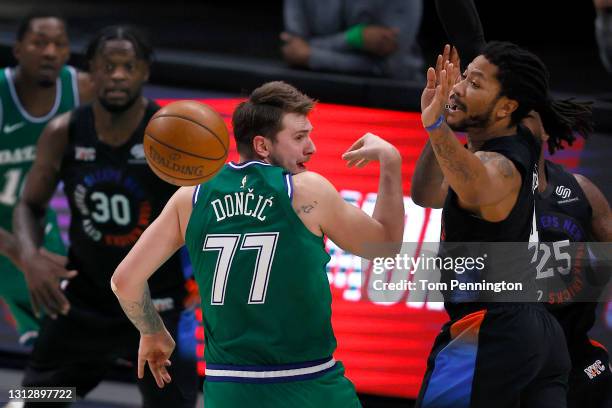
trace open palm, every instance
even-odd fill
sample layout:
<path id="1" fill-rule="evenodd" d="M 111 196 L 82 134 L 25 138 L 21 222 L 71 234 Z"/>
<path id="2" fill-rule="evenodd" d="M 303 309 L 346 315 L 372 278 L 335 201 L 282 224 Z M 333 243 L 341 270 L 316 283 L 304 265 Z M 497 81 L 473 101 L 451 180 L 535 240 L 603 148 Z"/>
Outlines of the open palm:
<path id="1" fill-rule="evenodd" d="M 447 44 L 444 48 L 443 53 L 438 55 L 435 69 L 430 67 L 427 72 L 427 84 L 422 93 L 421 100 L 422 122 L 424 126 L 429 126 L 434 123 L 444 112 L 444 107 L 448 100 L 449 94 L 454 84 L 460 80 L 459 73 L 460 65 L 460 61 L 457 49 Z"/>

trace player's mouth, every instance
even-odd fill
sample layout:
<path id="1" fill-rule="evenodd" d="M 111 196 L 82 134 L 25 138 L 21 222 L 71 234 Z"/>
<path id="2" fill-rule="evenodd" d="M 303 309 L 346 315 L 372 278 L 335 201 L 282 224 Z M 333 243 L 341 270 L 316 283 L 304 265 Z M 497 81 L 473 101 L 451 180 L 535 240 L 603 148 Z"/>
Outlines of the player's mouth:
<path id="1" fill-rule="evenodd" d="M 55 66 L 50 64 L 45 64 L 40 66 L 39 71 L 42 74 L 51 75 L 55 74 L 58 70 L 59 69 Z"/>
<path id="2" fill-rule="evenodd" d="M 305 171 L 307 170 L 306 165 L 305 165 L 308 160 L 304 160 L 306 161 L 298 162 L 297 165 L 298 169 L 302 170 L 300 171 Z"/>
<path id="3" fill-rule="evenodd" d="M 460 103 L 454 95 L 451 95 L 451 96 L 447 105 L 446 106 L 447 111 L 450 113 L 455 113 L 453 112 L 461 111 L 465 112 L 466 110 L 466 106 L 461 103 Z"/>
<path id="4" fill-rule="evenodd" d="M 107 97 L 114 98 L 123 98 L 127 96 L 128 94 L 129 93 L 125 90 L 119 89 L 110 89 L 105 91 L 105 93 Z"/>

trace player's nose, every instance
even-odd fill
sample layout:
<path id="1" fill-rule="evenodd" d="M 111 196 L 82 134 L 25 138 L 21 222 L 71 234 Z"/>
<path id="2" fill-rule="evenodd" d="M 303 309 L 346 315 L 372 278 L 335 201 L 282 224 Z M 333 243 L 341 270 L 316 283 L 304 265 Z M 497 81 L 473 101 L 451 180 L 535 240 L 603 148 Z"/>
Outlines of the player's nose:
<path id="1" fill-rule="evenodd" d="M 308 138 L 308 142 L 304 153 L 307 155 L 311 155 L 315 153 L 316 151 L 316 147 L 314 143 L 311 138 Z"/>

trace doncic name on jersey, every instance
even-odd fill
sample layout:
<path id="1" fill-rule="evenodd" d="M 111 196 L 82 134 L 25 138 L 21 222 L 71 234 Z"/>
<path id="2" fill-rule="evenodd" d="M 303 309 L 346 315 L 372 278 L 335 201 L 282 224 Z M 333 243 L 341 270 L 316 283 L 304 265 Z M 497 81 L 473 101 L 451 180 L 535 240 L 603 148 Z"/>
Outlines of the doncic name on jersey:
<path id="1" fill-rule="evenodd" d="M 82 226 L 84 231 L 92 240 L 107 245 L 119 247 L 125 247 L 133 245 L 152 221 L 152 210 L 151 203 L 146 199 L 144 190 L 136 179 L 120 170 L 112 167 L 104 167 L 85 174 L 81 182 L 76 184 L 73 195 L 74 201 L 82 217 Z"/>
<path id="2" fill-rule="evenodd" d="M 265 210 L 273 207 L 273 196 L 265 197 L 255 193 L 253 188 L 246 187 L 247 180 L 247 176 L 244 176 L 241 182 L 240 191 L 224 195 L 223 198 L 210 201 L 215 214 L 217 222 L 240 215 L 249 216 L 262 221 L 266 220 Z"/>

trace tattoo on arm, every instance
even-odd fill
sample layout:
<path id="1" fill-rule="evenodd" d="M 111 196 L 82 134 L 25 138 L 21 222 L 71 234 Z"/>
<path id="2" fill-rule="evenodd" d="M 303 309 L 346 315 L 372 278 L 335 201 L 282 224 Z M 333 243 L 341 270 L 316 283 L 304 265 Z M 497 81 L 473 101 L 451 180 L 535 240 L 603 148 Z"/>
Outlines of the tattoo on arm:
<path id="1" fill-rule="evenodd" d="M 153 334 L 159 332 L 164 327 L 163 322 L 156 309 L 152 301 L 148 284 L 145 284 L 145 289 L 141 301 L 137 302 L 124 300 L 120 300 L 121 306 L 128 317 L 141 333 L 142 334 Z"/>
<path id="2" fill-rule="evenodd" d="M 492 162 L 503 177 L 507 179 L 513 177 L 515 168 L 513 164 L 509 159 L 504 156 L 497 153 L 485 152 L 479 156 L 480 159 L 483 164 L 490 162 Z"/>
<path id="3" fill-rule="evenodd" d="M 302 212 L 308 214 L 314 210 L 314 209 L 318 204 L 317 200 L 316 202 L 315 200 L 313 203 L 304 205 L 301 205 L 300 208 L 296 210 L 296 213 L 299 214 Z"/>
<path id="4" fill-rule="evenodd" d="M 458 177 L 462 178 L 462 182 L 469 182 L 475 178 L 475 174 L 470 169 L 453 159 L 456 154 L 456 146 L 449 140 L 441 140 L 434 143 L 432 140 L 432 145 L 440 162 L 440 165 L 448 169 Z"/>

